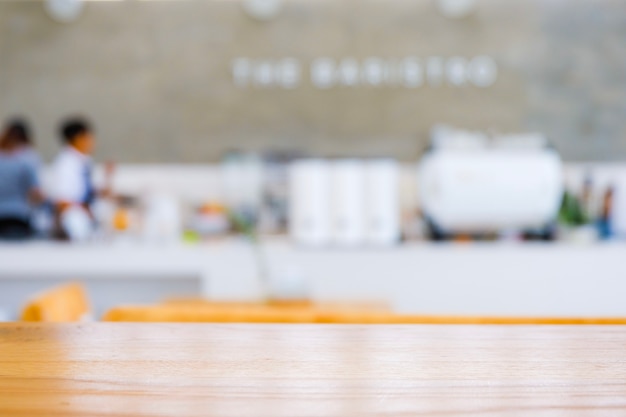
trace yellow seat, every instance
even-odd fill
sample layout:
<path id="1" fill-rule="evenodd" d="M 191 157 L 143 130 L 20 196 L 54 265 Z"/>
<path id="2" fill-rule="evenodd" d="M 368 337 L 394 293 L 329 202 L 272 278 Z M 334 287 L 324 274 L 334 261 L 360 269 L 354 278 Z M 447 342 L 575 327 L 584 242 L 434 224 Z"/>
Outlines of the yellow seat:
<path id="1" fill-rule="evenodd" d="M 592 318 L 560 317 L 509 317 L 487 316 L 449 316 L 427 315 L 388 314 L 380 313 L 362 313 L 345 312 L 338 314 L 318 314 L 317 323 L 352 324 L 392 324 L 449 325 L 626 325 L 626 318 L 612 318 L 608 317 Z"/>
<path id="2" fill-rule="evenodd" d="M 248 305 L 238 306 L 184 305 L 153 305 L 151 306 L 122 306 L 111 309 L 103 316 L 103 321 L 140 322 L 201 322 L 224 323 L 312 323 L 315 319 L 315 312 L 311 309 L 278 308 L 272 307 Z"/>
<path id="3" fill-rule="evenodd" d="M 337 324 L 407 324 L 494 325 L 620 325 L 626 324 L 626 318 L 570 318 L 512 317 L 436 316 L 396 314 L 382 311 L 365 311 L 325 308 L 297 308 L 256 305 L 243 305 L 231 306 L 203 304 L 163 304 L 147 306 L 123 306 L 112 309 L 103 317 L 103 321 L 140 322 L 186 322 L 209 323 L 266 323 Z"/>
<path id="4" fill-rule="evenodd" d="M 195 297 L 175 297 L 164 300 L 161 305 L 169 305 L 206 306 L 218 308 L 259 307 L 263 306 L 270 307 L 299 308 L 308 308 L 339 311 L 371 311 L 386 312 L 390 311 L 389 305 L 382 301 L 330 301 L 318 302 L 310 300 L 290 300 L 270 299 L 266 301 L 218 301 Z"/>
<path id="5" fill-rule="evenodd" d="M 86 317 L 90 312 L 90 306 L 84 287 L 78 283 L 72 283 L 63 285 L 44 292 L 36 296 L 28 303 L 22 311 L 21 316 L 21 321 L 38 322 L 75 322 L 80 321 Z"/>

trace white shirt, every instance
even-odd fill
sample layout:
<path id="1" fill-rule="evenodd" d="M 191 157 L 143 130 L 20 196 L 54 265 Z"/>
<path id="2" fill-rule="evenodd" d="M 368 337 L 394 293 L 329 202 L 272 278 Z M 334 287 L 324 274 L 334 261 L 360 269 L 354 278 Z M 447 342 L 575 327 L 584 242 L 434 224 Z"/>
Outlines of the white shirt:
<path id="1" fill-rule="evenodd" d="M 83 204 L 90 189 L 93 189 L 93 184 L 89 184 L 89 176 L 86 174 L 91 171 L 92 161 L 91 157 L 83 154 L 70 146 L 66 146 L 59 154 L 53 164 L 52 171 L 52 197 L 55 202 L 65 202 L 77 205 Z"/>

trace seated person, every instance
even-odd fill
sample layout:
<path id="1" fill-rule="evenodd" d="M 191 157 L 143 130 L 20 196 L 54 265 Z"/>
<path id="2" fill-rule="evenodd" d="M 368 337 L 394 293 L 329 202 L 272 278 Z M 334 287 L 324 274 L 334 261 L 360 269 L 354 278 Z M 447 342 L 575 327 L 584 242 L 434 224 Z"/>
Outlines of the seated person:
<path id="1" fill-rule="evenodd" d="M 14 132 L 17 145 L 17 149 L 16 154 L 32 166 L 38 176 L 39 181 L 42 176 L 42 160 L 34 145 L 30 127 L 27 121 L 22 118 L 15 118 L 9 122 L 10 129 Z M 51 233 L 54 221 L 53 209 L 52 204 L 48 201 L 46 201 L 34 208 L 31 217 L 31 224 L 36 235 L 40 237 L 47 237 Z"/>
<path id="2" fill-rule="evenodd" d="M 28 124 L 24 119 L 16 118 L 10 122 L 10 127 L 14 132 L 18 147 L 18 151 L 19 155 L 30 163 L 38 172 L 41 167 L 41 159 L 34 146 L 30 128 Z"/>
<path id="3" fill-rule="evenodd" d="M 0 239 L 23 239 L 31 237 L 33 233 L 31 222 L 31 203 L 42 201 L 42 196 L 40 191 L 35 167 L 24 158 L 19 155 L 20 147 L 20 131 L 14 126 L 10 125 L 0 139 Z"/>
<path id="4" fill-rule="evenodd" d="M 93 231 L 94 221 L 92 210 L 92 205 L 100 194 L 108 194 L 108 190 L 96 191 L 92 176 L 93 164 L 91 156 L 95 145 L 95 139 L 92 129 L 87 121 L 79 118 L 71 118 L 63 123 L 60 131 L 64 147 L 57 157 L 53 165 L 54 193 L 53 197 L 57 216 L 58 237 L 73 240 L 83 240 L 89 237 Z"/>

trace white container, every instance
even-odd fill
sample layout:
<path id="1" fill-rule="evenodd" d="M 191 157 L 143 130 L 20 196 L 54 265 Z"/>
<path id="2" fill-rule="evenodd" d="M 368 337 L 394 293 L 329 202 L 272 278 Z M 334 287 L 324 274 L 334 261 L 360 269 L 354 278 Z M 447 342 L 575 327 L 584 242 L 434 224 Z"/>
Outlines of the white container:
<path id="1" fill-rule="evenodd" d="M 618 171 L 612 175 L 611 182 L 614 188 L 614 192 L 610 209 L 610 218 L 613 234 L 614 232 L 615 237 L 622 240 L 626 238 L 626 173 Z"/>
<path id="2" fill-rule="evenodd" d="M 367 162 L 365 168 L 365 201 L 364 205 L 365 211 L 365 239 L 368 244 L 378 246 L 390 246 L 396 244 L 400 239 L 399 168 L 397 161 L 390 159 L 375 159 Z"/>
<path id="3" fill-rule="evenodd" d="M 228 207 L 234 210 L 249 209 L 256 211 L 260 209 L 262 199 L 264 179 L 264 169 L 262 161 L 256 155 L 234 155 L 220 164 L 219 172 L 221 188 L 224 201 Z"/>
<path id="4" fill-rule="evenodd" d="M 359 246 L 365 242 L 366 230 L 365 201 L 365 166 L 362 161 L 354 159 L 346 159 L 332 162 L 330 175 L 331 201 L 332 242 L 339 246 Z"/>
<path id="5" fill-rule="evenodd" d="M 329 167 L 326 161 L 319 159 L 299 160 L 291 164 L 289 172 L 289 229 L 292 239 L 297 243 L 312 246 L 322 246 L 330 243 L 331 233 L 330 223 L 329 180 Z"/>
<path id="6" fill-rule="evenodd" d="M 62 228 L 72 242 L 84 242 L 92 238 L 95 230 L 94 225 L 87 211 L 81 206 L 72 206 L 62 212 L 60 220 Z"/>
<path id="7" fill-rule="evenodd" d="M 179 203 L 176 197 L 168 194 L 160 193 L 150 193 L 144 200 L 143 236 L 144 241 L 148 243 L 175 243 L 180 241 L 182 234 L 182 216 Z"/>

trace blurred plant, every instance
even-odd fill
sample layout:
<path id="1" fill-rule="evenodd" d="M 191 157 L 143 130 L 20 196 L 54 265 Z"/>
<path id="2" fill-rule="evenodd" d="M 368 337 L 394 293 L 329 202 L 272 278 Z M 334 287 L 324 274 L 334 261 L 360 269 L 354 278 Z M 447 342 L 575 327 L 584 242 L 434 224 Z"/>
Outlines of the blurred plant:
<path id="1" fill-rule="evenodd" d="M 578 198 L 568 191 L 565 191 L 559 213 L 559 223 L 568 226 L 576 227 L 577 226 L 583 226 L 590 223 L 590 219 Z"/>

